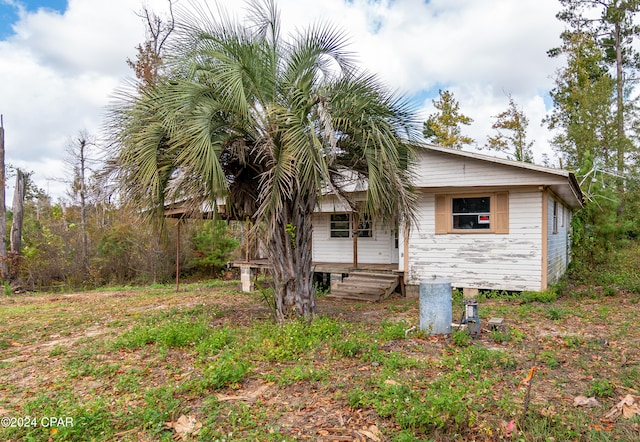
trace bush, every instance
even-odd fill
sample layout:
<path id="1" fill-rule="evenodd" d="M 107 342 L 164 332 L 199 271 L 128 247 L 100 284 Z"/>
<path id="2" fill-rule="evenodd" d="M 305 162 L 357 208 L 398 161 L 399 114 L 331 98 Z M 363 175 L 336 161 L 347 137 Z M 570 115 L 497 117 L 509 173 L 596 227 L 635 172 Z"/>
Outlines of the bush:
<path id="1" fill-rule="evenodd" d="M 549 303 L 555 301 L 558 297 L 557 293 L 553 290 L 546 291 L 539 292 L 535 291 L 524 291 L 520 294 L 519 299 L 521 303 L 529 303 L 534 302 Z"/>
<path id="2" fill-rule="evenodd" d="M 200 267 L 201 270 L 210 272 L 214 276 L 218 276 L 225 268 L 232 254 L 240 242 L 230 235 L 227 222 L 220 220 L 207 220 L 199 231 L 194 232 L 192 239 L 195 257 L 191 263 L 193 266 Z"/>

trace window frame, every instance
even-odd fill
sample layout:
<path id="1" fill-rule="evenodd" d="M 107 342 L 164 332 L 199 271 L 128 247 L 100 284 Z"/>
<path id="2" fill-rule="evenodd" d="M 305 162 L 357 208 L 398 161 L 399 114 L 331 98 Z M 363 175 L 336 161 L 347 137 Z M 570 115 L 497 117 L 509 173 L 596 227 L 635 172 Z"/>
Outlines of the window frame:
<path id="1" fill-rule="evenodd" d="M 374 234 L 374 223 L 370 216 L 371 215 L 360 214 L 358 218 L 358 238 L 373 238 Z M 353 224 L 351 221 L 351 227 Z M 368 233 L 368 235 L 365 234 Z"/>
<path id="2" fill-rule="evenodd" d="M 469 196 L 461 197 L 451 196 L 451 230 L 455 232 L 462 231 L 491 231 L 493 224 L 492 210 L 494 203 L 494 199 L 491 195 L 483 196 Z M 468 199 L 489 199 L 489 211 L 465 212 L 455 212 L 454 209 L 456 200 L 465 200 Z M 456 227 L 455 217 L 462 217 L 464 216 L 477 218 L 477 224 L 480 225 L 479 217 L 488 215 L 488 228 L 466 228 Z"/>
<path id="3" fill-rule="evenodd" d="M 351 218 L 349 213 L 331 213 L 329 219 L 329 239 L 347 239 L 351 238 Z M 334 224 L 342 223 L 347 222 L 347 228 L 334 228 Z M 345 232 L 348 234 L 345 236 L 341 236 L 335 235 L 334 237 L 334 232 Z M 347 219 L 334 220 L 334 216 L 342 216 L 346 215 Z"/>
<path id="4" fill-rule="evenodd" d="M 509 194 L 505 191 L 490 191 L 488 192 L 476 192 L 449 194 L 435 194 L 435 234 L 509 234 Z M 490 229 L 453 229 L 453 200 L 463 198 L 483 198 L 481 197 L 490 198 Z"/>
<path id="5" fill-rule="evenodd" d="M 340 240 L 353 239 L 353 212 L 338 212 L 334 213 L 331 213 L 329 219 L 329 239 L 334 240 Z M 358 235 L 358 239 L 374 239 L 375 233 L 375 221 L 368 215 L 360 214 L 359 218 Z M 343 228 L 339 229 L 334 229 L 334 223 L 343 223 L 348 221 L 348 230 Z M 343 216 L 347 215 L 347 220 L 340 220 L 334 221 L 334 216 Z M 348 232 L 347 236 L 334 236 L 334 232 Z"/>

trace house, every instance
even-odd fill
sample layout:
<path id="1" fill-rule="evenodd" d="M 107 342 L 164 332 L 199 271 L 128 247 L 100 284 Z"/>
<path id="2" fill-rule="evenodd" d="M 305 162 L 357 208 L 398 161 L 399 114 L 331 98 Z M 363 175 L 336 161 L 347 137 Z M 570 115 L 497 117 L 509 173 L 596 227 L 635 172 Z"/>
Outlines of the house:
<path id="1" fill-rule="evenodd" d="M 417 194 L 416 222 L 407 230 L 368 219 L 358 220 L 358 234 L 353 238 L 353 214 L 333 195 L 325 195 L 313 220 L 313 260 L 321 269 L 331 263 L 345 265 L 342 271 L 337 264 L 332 272 L 332 287 L 339 288 L 335 280 L 362 268 L 384 267 L 401 274 L 408 293 L 417 292 L 420 281 L 434 277 L 449 279 L 454 287 L 473 292 L 478 289 L 517 291 L 546 289 L 563 275 L 571 259 L 571 220 L 573 212 L 582 206 L 582 194 L 574 175 L 569 171 L 509 160 L 477 153 L 426 145 L 419 151 L 414 173 L 414 183 Z M 361 184 L 353 187 L 352 191 L 364 195 L 365 187 Z"/>

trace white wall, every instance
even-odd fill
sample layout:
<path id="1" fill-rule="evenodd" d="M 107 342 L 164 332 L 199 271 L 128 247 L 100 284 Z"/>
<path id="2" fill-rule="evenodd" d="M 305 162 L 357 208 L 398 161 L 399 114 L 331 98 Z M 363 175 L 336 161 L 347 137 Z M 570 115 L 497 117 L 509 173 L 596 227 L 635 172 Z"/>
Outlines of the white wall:
<path id="1" fill-rule="evenodd" d="M 408 275 L 408 283 L 417 285 L 422 280 L 435 276 L 451 280 L 453 287 L 462 287 L 505 290 L 540 290 L 542 281 L 542 193 L 535 188 L 509 189 L 509 234 L 435 234 L 435 202 L 434 193 L 425 191 L 420 193 L 418 215 L 418 227 L 411 230 L 409 240 Z"/>
<path id="2" fill-rule="evenodd" d="M 557 282 L 566 270 L 569 262 L 569 252 L 570 210 L 566 207 L 557 199 L 558 215 L 558 229 L 555 234 L 553 230 L 553 212 L 554 198 L 552 194 L 547 199 L 547 213 L 548 217 L 547 228 L 547 282 L 550 284 Z"/>
<path id="3" fill-rule="evenodd" d="M 313 218 L 313 233 L 312 258 L 314 262 L 353 263 L 353 238 L 330 238 L 330 219 L 331 213 L 314 213 Z M 388 264 L 392 262 L 393 230 L 379 222 L 374 222 L 373 238 L 358 238 L 358 264 L 372 263 L 379 264 Z"/>
<path id="4" fill-rule="evenodd" d="M 415 187 L 452 187 L 475 186 L 510 186 L 567 184 L 567 177 L 530 170 L 519 167 L 503 165 L 471 158 L 467 158 L 433 151 L 421 151 L 414 167 L 416 174 L 414 181 Z"/>

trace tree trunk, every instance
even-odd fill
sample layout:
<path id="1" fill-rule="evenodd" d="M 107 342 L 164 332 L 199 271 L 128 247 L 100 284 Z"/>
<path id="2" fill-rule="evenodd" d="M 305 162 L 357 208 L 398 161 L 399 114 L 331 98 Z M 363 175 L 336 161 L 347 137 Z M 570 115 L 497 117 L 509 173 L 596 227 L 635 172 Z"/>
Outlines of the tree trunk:
<path id="1" fill-rule="evenodd" d="M 6 177 L 5 170 L 5 155 L 4 130 L 2 117 L 0 114 L 0 278 L 4 281 L 8 280 L 9 276 L 8 261 L 6 242 L 6 213 L 5 190 Z"/>
<path id="2" fill-rule="evenodd" d="M 87 213 L 86 196 L 86 150 L 87 140 L 83 138 L 80 141 L 80 177 L 81 181 L 80 186 L 81 218 L 81 228 L 82 242 L 81 246 L 82 260 L 82 268 L 85 278 L 88 273 L 88 248 L 86 211 Z"/>
<path id="3" fill-rule="evenodd" d="M 616 56 L 616 97 L 617 107 L 616 111 L 617 139 L 616 147 L 617 147 L 617 189 L 621 196 L 624 189 L 624 182 L 622 178 L 624 176 L 625 164 L 626 139 L 624 125 L 624 81 L 622 45 L 621 24 L 617 21 L 615 24 L 614 33 Z M 619 215 L 623 209 L 621 204 L 618 209 Z"/>
<path id="4" fill-rule="evenodd" d="M 11 228 L 10 241 L 11 253 L 19 255 L 21 251 L 21 239 L 24 214 L 24 201 L 26 186 L 26 181 L 24 172 L 20 169 L 17 169 L 15 188 L 13 198 L 13 204 L 12 208 L 13 212 L 13 219 Z"/>
<path id="5" fill-rule="evenodd" d="M 16 177 L 16 181 L 13 198 L 13 219 L 10 234 L 10 241 L 12 264 L 11 274 L 13 279 L 17 278 L 20 273 L 19 265 L 21 252 L 21 241 L 24 213 L 24 202 L 26 187 L 26 175 L 21 169 L 17 169 Z"/>
<path id="6" fill-rule="evenodd" d="M 311 220 L 315 203 L 315 198 L 308 196 L 288 200 L 285 206 L 275 218 L 270 230 L 269 240 L 267 244 L 275 286 L 276 319 L 280 322 L 292 317 L 301 317 L 311 320 L 316 310 L 315 293 L 313 283 L 312 252 L 310 247 L 312 238 L 312 225 Z"/>

